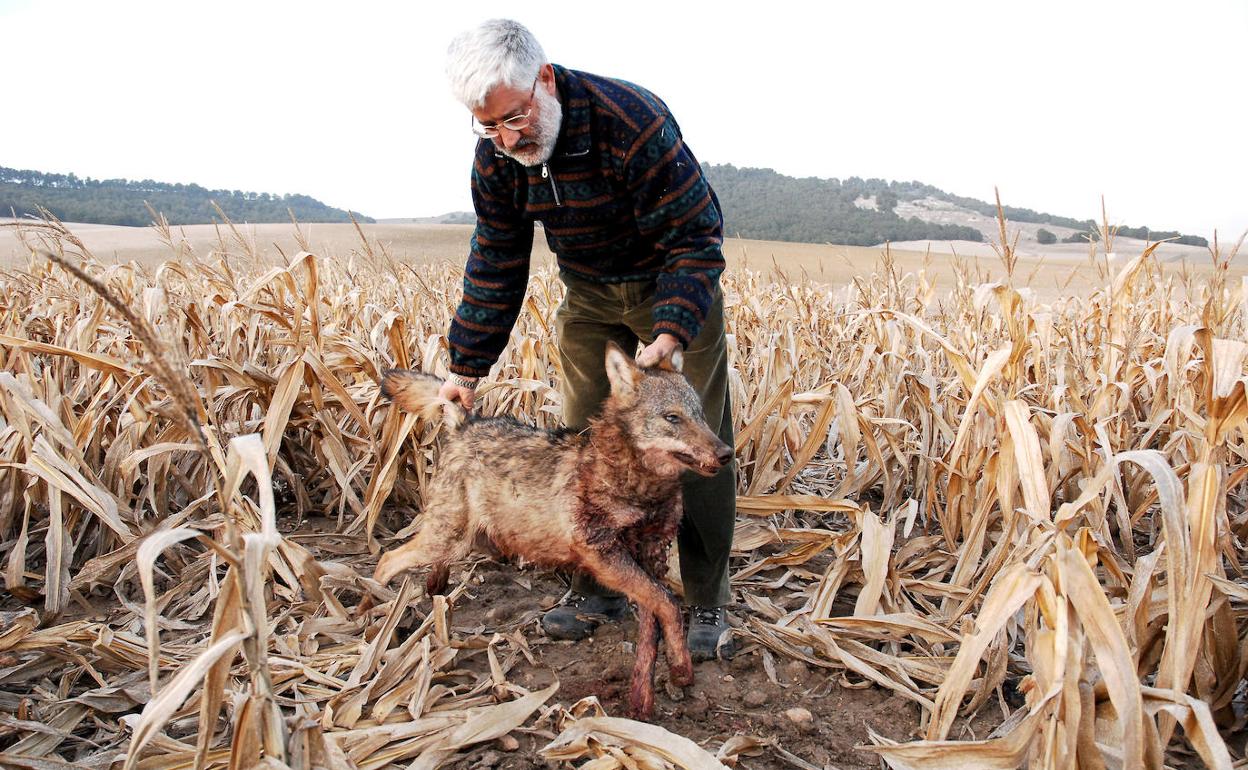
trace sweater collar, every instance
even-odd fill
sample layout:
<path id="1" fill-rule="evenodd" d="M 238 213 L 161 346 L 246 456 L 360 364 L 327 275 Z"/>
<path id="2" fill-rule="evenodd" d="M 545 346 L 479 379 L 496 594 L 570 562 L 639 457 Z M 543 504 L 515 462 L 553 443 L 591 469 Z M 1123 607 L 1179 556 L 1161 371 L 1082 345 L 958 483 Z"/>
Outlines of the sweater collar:
<path id="1" fill-rule="evenodd" d="M 587 154 L 592 147 L 593 141 L 591 133 L 591 99 L 583 79 L 583 73 L 568 69 L 556 64 L 552 64 L 562 111 L 560 134 L 555 146 L 552 159 L 567 156 L 577 156 Z"/>

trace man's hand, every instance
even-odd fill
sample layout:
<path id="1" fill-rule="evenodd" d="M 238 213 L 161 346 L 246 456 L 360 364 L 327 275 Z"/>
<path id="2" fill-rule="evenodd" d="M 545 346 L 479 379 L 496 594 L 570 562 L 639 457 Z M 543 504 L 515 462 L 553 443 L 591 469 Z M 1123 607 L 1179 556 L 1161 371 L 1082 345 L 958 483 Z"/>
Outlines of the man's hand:
<path id="1" fill-rule="evenodd" d="M 448 381 L 443 383 L 439 391 L 438 396 L 451 401 L 457 401 L 462 405 L 464 409 L 471 411 L 475 397 L 475 389 L 466 388 Z"/>
<path id="2" fill-rule="evenodd" d="M 667 333 L 661 333 L 654 342 L 646 346 L 637 357 L 637 364 L 642 367 L 652 367 L 671 355 L 673 351 L 682 349 L 681 341 L 675 336 Z"/>

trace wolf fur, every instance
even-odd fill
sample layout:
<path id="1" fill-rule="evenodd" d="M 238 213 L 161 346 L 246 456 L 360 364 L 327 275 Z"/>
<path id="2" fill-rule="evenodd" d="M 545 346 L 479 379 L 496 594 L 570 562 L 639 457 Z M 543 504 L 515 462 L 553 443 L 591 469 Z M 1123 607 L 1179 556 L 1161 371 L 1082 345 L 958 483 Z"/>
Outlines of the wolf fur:
<path id="1" fill-rule="evenodd" d="M 445 591 L 451 563 L 467 555 L 478 535 L 484 535 L 504 555 L 517 556 L 541 566 L 588 571 L 600 584 L 626 596 L 637 606 L 639 636 L 630 692 L 630 709 L 634 717 L 648 720 L 653 708 L 653 677 L 659 631 L 665 640 L 671 681 L 680 687 L 692 683 L 693 673 L 679 605 L 661 582 L 667 567 L 666 552 L 675 535 L 682 515 L 680 476 L 686 469 L 709 477 L 732 459 L 732 450 L 707 426 L 699 398 L 680 371 L 680 352 L 651 368 L 641 368 L 615 344 L 609 342 L 604 362 L 611 389 L 600 413 L 582 433 L 534 428 L 507 417 L 474 417 L 457 404 L 438 397 L 442 379 L 402 369 L 385 373 L 381 390 L 401 409 L 434 419 L 443 414 L 447 430 L 436 469 L 424 494 L 424 518 L 420 532 L 405 544 L 383 554 L 374 576 L 383 585 L 405 570 L 420 566 L 431 567 L 425 583 L 430 594 Z"/>

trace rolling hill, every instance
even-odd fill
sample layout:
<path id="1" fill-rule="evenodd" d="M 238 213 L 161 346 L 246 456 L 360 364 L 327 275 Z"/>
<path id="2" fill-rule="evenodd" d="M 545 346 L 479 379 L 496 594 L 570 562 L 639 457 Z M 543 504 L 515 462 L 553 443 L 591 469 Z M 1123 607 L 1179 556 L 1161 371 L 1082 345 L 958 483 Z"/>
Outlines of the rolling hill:
<path id="1" fill-rule="evenodd" d="M 705 171 L 720 200 L 727 234 L 744 238 L 867 246 L 900 241 L 994 241 L 997 231 L 995 204 L 955 195 L 917 181 L 901 182 L 853 177 L 844 180 L 788 177 L 770 169 L 740 168 L 730 165 L 705 165 Z M 1005 217 L 1013 224 L 1023 223 L 1033 236 L 1045 227 L 1055 240 L 1060 236 L 1070 243 L 1084 243 L 1096 232 L 1095 222 L 1038 212 L 1024 208 L 1004 206 Z M 1154 240 L 1173 238 L 1177 244 L 1207 246 L 1204 238 L 1142 227 L 1120 227 L 1118 236 Z"/>
<path id="2" fill-rule="evenodd" d="M 210 223 L 221 220 L 211 204 L 216 203 L 233 221 L 261 223 L 289 222 L 292 215 L 301 222 L 350 222 L 348 211 L 329 206 L 309 196 L 296 194 L 279 195 L 232 190 L 210 190 L 198 185 L 119 179 L 100 180 L 68 174 L 52 174 L 36 171 L 0 167 L 0 215 L 37 216 L 41 207 L 63 221 L 113 225 L 146 226 L 153 220 L 144 203 L 164 215 L 172 225 Z M 356 214 L 357 221 L 372 223 L 373 219 Z"/>

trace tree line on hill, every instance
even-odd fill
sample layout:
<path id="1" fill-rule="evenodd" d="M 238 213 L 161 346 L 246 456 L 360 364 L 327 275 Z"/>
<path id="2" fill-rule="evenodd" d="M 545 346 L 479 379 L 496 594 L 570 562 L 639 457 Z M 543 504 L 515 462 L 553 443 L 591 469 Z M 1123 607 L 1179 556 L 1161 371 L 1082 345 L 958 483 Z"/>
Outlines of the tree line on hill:
<path id="1" fill-rule="evenodd" d="M 704 165 L 704 171 L 719 200 L 725 219 L 725 235 L 756 239 L 867 246 L 892 241 L 929 239 L 982 241 L 982 234 L 972 227 L 924 222 L 916 218 L 903 219 L 894 211 L 902 196 L 901 191 L 883 180 L 852 178 L 846 180 L 788 177 L 770 169 L 740 168 L 730 165 Z M 875 208 L 858 205 L 858 201 L 873 197 Z"/>
<path id="2" fill-rule="evenodd" d="M 1093 219 L 1081 220 L 1037 212 L 1031 209 L 1008 206 L 1002 206 L 1003 211 L 1008 221 L 1055 225 L 1080 230 L 1064 238 L 1063 242 L 1084 242 L 1099 239 L 1099 227 Z M 1204 237 L 1183 234 L 1177 231 L 1154 230 L 1145 226 L 1136 227 L 1118 226 L 1114 231 L 1115 236 L 1157 241 L 1170 240 L 1175 243 L 1199 246 L 1208 246 L 1208 241 Z M 996 217 L 996 205 L 946 193 L 931 187 L 934 197 L 954 203 L 987 216 Z"/>
<path id="3" fill-rule="evenodd" d="M 219 220 L 220 216 L 212 207 L 213 201 L 233 221 L 259 223 L 289 221 L 291 214 L 300 222 L 350 222 L 348 211 L 329 206 L 309 196 L 297 194 L 281 195 L 230 190 L 210 190 L 198 185 L 116 179 L 100 180 L 68 174 L 56 174 L 0 167 L 0 216 L 38 216 L 41 207 L 63 221 L 134 226 L 144 226 L 152 223 L 145 202 L 175 225 L 209 223 Z M 356 214 L 356 221 L 370 223 L 373 219 Z"/>
<path id="4" fill-rule="evenodd" d="M 967 226 L 925 222 L 915 217 L 903 218 L 894 211 L 898 203 L 933 198 L 991 217 L 997 217 L 996 205 L 966 197 L 953 195 L 919 181 L 901 182 L 853 177 L 846 179 L 794 178 L 766 169 L 704 164 L 704 171 L 718 197 L 724 214 L 726 235 L 757 239 L 872 246 L 887 241 L 926 240 L 984 240 L 980 230 Z M 1098 231 L 1095 222 L 1041 213 L 1025 208 L 1002 206 L 1008 221 L 1055 225 L 1076 229 L 1066 242 L 1096 240 Z M 1206 238 L 1140 227 L 1119 227 L 1115 233 L 1120 236 L 1154 240 L 1173 239 L 1176 243 L 1207 246 Z M 874 198 L 874 209 L 859 204 Z"/>

